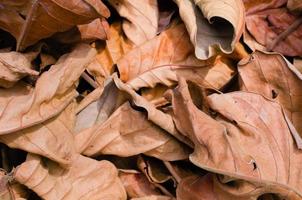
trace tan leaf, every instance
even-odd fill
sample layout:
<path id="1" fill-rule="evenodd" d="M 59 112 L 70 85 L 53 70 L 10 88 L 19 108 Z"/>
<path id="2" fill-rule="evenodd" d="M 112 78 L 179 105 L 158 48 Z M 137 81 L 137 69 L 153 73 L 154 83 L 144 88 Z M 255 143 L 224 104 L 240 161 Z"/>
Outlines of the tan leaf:
<path id="1" fill-rule="evenodd" d="M 194 152 L 190 156 L 190 161 L 199 167 L 209 171 L 221 174 L 220 182 L 225 184 L 222 184 L 224 192 L 236 198 L 256 200 L 261 195 L 267 193 L 274 193 L 281 197 L 286 196 L 290 199 L 301 199 L 301 184 L 299 184 L 301 169 L 299 166 L 302 158 L 302 154 L 294 140 L 290 128 L 290 122 L 287 121 L 279 104 L 254 93 L 240 92 L 236 92 L 225 94 L 212 94 L 208 99 L 210 106 L 218 115 L 216 120 L 207 115 L 195 107 L 190 97 L 185 81 L 181 79 L 179 88 L 174 93 L 172 102 L 174 107 L 175 121 L 176 125 L 182 133 L 189 136 L 195 145 Z M 252 186 L 241 188 L 240 179 L 253 183 Z M 236 187 L 230 187 L 227 183 L 234 183 Z M 220 200 L 228 198 L 216 198 Z M 220 187 L 216 184 L 214 187 Z"/>
<path id="2" fill-rule="evenodd" d="M 190 39 L 195 48 L 195 54 L 197 58 L 204 60 L 216 54 L 219 50 L 229 54 L 234 50 L 236 44 L 239 40 L 244 29 L 244 7 L 241 0 L 220 0 L 216 1 L 200 0 L 174 0 L 178 6 L 180 15 L 186 26 L 190 36 Z"/>
<path id="3" fill-rule="evenodd" d="M 110 25 L 109 33 L 110 37 L 106 41 L 105 45 L 99 44 L 95 45 L 98 52 L 93 62 L 87 67 L 90 74 L 92 74 L 95 78 L 99 85 L 102 85 L 105 79 L 111 74 L 112 74 L 115 68 L 115 65 L 118 59 L 119 59 L 126 53 L 134 46 L 125 36 L 122 30 L 121 23 L 119 22 L 114 22 L 114 23 Z"/>
<path id="4" fill-rule="evenodd" d="M 295 58 L 293 64 L 297 69 L 301 74 L 302 72 L 302 59 L 300 58 Z"/>
<path id="5" fill-rule="evenodd" d="M 29 75 L 36 76 L 40 73 L 32 69 L 32 67 L 31 62 L 33 58 L 30 56 L 26 56 L 30 54 L 24 54 L 12 51 L 4 53 L 0 53 L 0 87 L 10 88 L 11 87 L 18 81 L 25 76 Z"/>
<path id="6" fill-rule="evenodd" d="M 117 170 L 114 165 L 107 161 L 98 161 L 79 155 L 74 159 L 70 169 L 65 169 L 51 161 L 42 159 L 41 157 L 31 154 L 29 154 L 26 161 L 17 168 L 14 176 L 15 180 L 31 189 L 43 199 L 48 200 L 73 200 L 88 199 L 92 200 L 107 199 L 126 200 L 126 194 L 122 185 L 118 177 Z"/>
<path id="7" fill-rule="evenodd" d="M 282 105 L 285 109 L 287 115 L 292 122 L 295 127 L 302 137 L 302 126 L 301 122 L 302 118 L 302 74 L 296 70 L 294 66 L 289 63 L 286 59 L 279 54 L 267 54 L 257 51 L 247 58 L 242 60 L 238 65 L 239 74 L 240 78 L 240 84 L 241 90 L 245 91 L 254 92 L 262 95 L 270 99 L 274 99 Z"/>
<path id="8" fill-rule="evenodd" d="M 14 5 L 6 1 L 2 2 L 1 10 L 8 15 L 1 17 L 1 28 L 11 33 L 17 40 L 17 50 L 21 50 L 35 43 L 41 39 L 46 38 L 57 32 L 62 32 L 67 30 L 76 25 L 88 23 L 99 17 L 109 17 L 110 13 L 108 9 L 101 1 L 89 0 L 72 1 L 60 0 L 48 0 L 44 1 L 39 0 L 35 1 L 27 1 L 26 3 Z M 27 15 L 25 20 L 19 14 Z"/>
<path id="9" fill-rule="evenodd" d="M 89 41 L 98 39 L 103 40 L 104 40 L 108 39 L 109 25 L 105 18 L 99 18 L 101 19 L 96 19 L 91 22 L 88 24 L 79 25 L 77 26 L 80 32 L 82 41 L 83 40 L 87 40 Z"/>
<path id="10" fill-rule="evenodd" d="M 46 157 L 52 160 L 57 162 L 61 165 L 65 167 L 71 164 L 72 155 L 76 153 L 74 143 L 74 136 L 72 130 L 74 125 L 75 117 L 75 106 L 73 101 L 59 116 L 50 119 L 46 121 L 31 127 L 20 130 L 10 134 L 0 135 L 0 141 L 5 144 L 11 148 L 15 148 L 19 149 Z"/>
<path id="11" fill-rule="evenodd" d="M 93 128 L 93 126 L 97 124 L 100 125 L 106 121 L 119 106 L 123 104 L 126 100 L 121 93 L 117 88 L 111 78 L 107 78 L 104 88 L 98 87 L 103 91 L 99 92 L 97 89 L 85 97 L 81 102 L 79 106 L 84 107 L 77 115 L 76 119 L 76 123 L 74 129 L 76 133 L 77 133 L 87 128 Z M 91 97 L 90 95 L 94 95 L 95 92 L 97 92 L 96 96 L 93 97 L 95 99 L 89 100 Z M 91 101 L 86 103 L 85 101 Z"/>
<path id="12" fill-rule="evenodd" d="M 72 52 L 61 57 L 57 63 L 50 68 L 50 70 L 42 74 L 38 80 L 34 89 L 20 84 L 10 89 L 5 89 L 7 90 L 0 89 L 0 134 L 6 134 L 37 124 L 57 115 L 70 103 L 77 94 L 75 90 L 75 83 L 78 79 L 91 59 L 96 55 L 95 51 L 87 45 L 78 45 Z"/>
<path id="13" fill-rule="evenodd" d="M 13 200 L 13 193 L 9 184 L 9 181 L 11 178 L 9 175 L 5 173 L 5 171 L 1 169 L 0 172 L 0 198 L 3 200 Z"/>
<path id="14" fill-rule="evenodd" d="M 98 123 L 93 127 L 84 130 L 76 135 L 76 141 L 79 151 L 88 156 L 94 156 L 103 154 L 116 155 L 123 157 L 131 156 L 146 152 L 151 155 L 153 154 L 148 151 L 158 148 L 167 143 L 170 145 L 171 149 L 165 149 L 170 152 L 173 148 L 173 152 L 169 158 L 173 160 L 186 159 L 188 150 L 184 146 L 164 131 L 147 120 L 144 114 L 131 108 L 130 103 L 126 103 L 121 106 L 110 116 L 108 120 L 103 123 Z"/>
<path id="15" fill-rule="evenodd" d="M 245 39 L 250 33 L 250 37 L 246 39 L 248 45 L 252 45 L 252 50 L 255 46 L 259 51 L 264 49 L 260 46 L 264 46 L 266 51 L 275 51 L 283 54 L 289 56 L 295 56 L 302 55 L 302 49 L 301 47 L 302 43 L 300 39 L 302 32 L 302 27 L 298 25 L 302 24 L 302 21 L 300 17 L 291 13 L 285 8 L 287 0 L 266 0 L 261 3 L 257 3 L 253 0 L 243 0 L 246 8 L 246 32 L 249 32 L 245 35 Z M 256 42 L 252 42 L 253 39 Z"/>
<path id="16" fill-rule="evenodd" d="M 120 59 L 117 63 L 118 68 L 121 76 L 121 80 L 125 82 L 130 86 L 136 90 L 143 87 L 155 87 L 156 84 L 162 84 L 168 86 L 176 85 L 177 75 L 185 77 L 198 84 L 207 87 L 218 89 L 225 85 L 233 76 L 234 71 L 231 67 L 224 63 L 223 59 L 219 57 L 215 60 L 214 58 L 206 61 L 201 61 L 197 59 L 193 53 L 194 49 L 190 43 L 184 24 L 180 24 L 165 31 L 158 36 L 138 47 L 132 50 Z"/>
<path id="17" fill-rule="evenodd" d="M 288 0 L 287 5 L 288 8 L 292 11 L 296 13 L 301 13 L 302 9 L 302 2 L 299 0 Z"/>
<path id="18" fill-rule="evenodd" d="M 174 200 L 176 199 L 168 196 L 158 195 L 151 195 L 149 196 L 137 198 L 133 198 L 130 200 Z"/>
<path id="19" fill-rule="evenodd" d="M 139 45 L 151 39 L 156 36 L 158 27 L 159 13 L 158 9 L 157 0 L 142 0 L 138 1 L 132 0 L 109 0 L 110 3 L 125 20 L 123 22 L 123 29 L 126 35 L 135 45 Z"/>
<path id="20" fill-rule="evenodd" d="M 160 191 L 151 183 L 149 181 L 145 175 L 144 174 L 137 171 L 132 172 L 120 171 L 119 174 L 120 179 L 124 186 L 126 191 L 129 198 L 135 198 L 144 197 L 150 195 L 161 195 Z"/>
<path id="21" fill-rule="evenodd" d="M 138 159 L 137 164 L 139 169 L 144 173 L 151 183 L 162 183 L 166 182 L 170 180 L 175 181 L 174 179 L 164 165 L 162 161 L 153 158 L 149 158 L 140 156 Z"/>
<path id="22" fill-rule="evenodd" d="M 131 88 L 126 84 L 125 84 L 118 78 L 116 74 L 114 75 L 113 75 L 116 86 L 122 91 L 130 95 L 131 99 L 135 105 L 144 109 L 147 111 L 148 120 L 149 120 L 161 128 L 166 131 L 179 140 L 190 146 L 192 145 L 191 141 L 187 138 L 180 134 L 176 128 L 172 118 L 170 115 L 163 112 L 159 110 L 151 103 L 141 96 L 139 95 Z"/>

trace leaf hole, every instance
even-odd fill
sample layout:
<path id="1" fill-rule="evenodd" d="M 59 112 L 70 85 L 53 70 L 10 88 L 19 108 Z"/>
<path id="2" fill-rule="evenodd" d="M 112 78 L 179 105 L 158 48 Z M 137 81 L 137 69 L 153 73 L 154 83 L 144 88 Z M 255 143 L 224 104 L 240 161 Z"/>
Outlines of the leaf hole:
<path id="1" fill-rule="evenodd" d="M 272 98 L 274 99 L 278 97 L 278 94 L 274 89 L 270 92 L 272 92 Z"/>

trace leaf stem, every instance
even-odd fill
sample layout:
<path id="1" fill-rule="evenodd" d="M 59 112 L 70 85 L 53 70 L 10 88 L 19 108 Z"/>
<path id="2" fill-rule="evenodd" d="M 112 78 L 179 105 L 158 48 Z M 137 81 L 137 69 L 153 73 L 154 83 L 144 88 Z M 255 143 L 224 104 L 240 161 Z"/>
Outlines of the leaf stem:
<path id="1" fill-rule="evenodd" d="M 302 24 L 302 15 L 300 16 L 299 17 L 299 18 L 294 21 L 287 29 L 276 37 L 271 44 L 267 47 L 269 51 L 273 50 L 276 46 L 278 44 L 285 39 L 293 32 Z"/>

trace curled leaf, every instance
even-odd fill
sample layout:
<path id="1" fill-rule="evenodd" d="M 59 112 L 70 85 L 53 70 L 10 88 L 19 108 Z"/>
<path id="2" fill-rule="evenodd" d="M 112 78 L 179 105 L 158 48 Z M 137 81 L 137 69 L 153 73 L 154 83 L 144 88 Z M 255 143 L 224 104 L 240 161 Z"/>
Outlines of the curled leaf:
<path id="1" fill-rule="evenodd" d="M 236 44 L 239 40 L 244 29 L 244 6 L 241 0 L 220 0 L 216 1 L 200 0 L 174 0 L 178 6 L 180 15 L 186 26 L 190 36 L 190 39 L 195 48 L 195 54 L 197 58 L 205 60 L 211 57 L 221 50 L 225 53 L 231 53 L 234 49 Z"/>
<path id="2" fill-rule="evenodd" d="M 15 83 L 25 76 L 29 75 L 36 76 L 40 73 L 32 69 L 31 60 L 32 62 L 31 56 L 26 56 L 28 55 L 12 51 L 8 52 L 0 53 L 0 86 L 3 87 L 8 88 L 12 87 Z"/>
<path id="3" fill-rule="evenodd" d="M 91 60 L 95 54 L 95 50 L 86 45 L 79 45 L 70 53 L 60 58 L 56 65 L 53 65 L 50 70 L 42 74 L 38 80 L 34 89 L 23 85 L 19 84 L 12 88 L 7 90 L 0 89 L 0 135 L 9 133 L 37 124 L 57 115 L 70 103 L 77 94 L 75 90 L 75 84 L 87 65 Z"/>

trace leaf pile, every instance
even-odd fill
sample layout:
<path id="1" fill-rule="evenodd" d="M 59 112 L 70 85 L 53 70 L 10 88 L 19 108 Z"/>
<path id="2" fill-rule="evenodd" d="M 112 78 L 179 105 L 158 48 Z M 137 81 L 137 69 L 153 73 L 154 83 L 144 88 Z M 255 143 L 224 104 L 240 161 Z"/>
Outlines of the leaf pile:
<path id="1" fill-rule="evenodd" d="M 105 0 L 22 0 L 18 1 L 0 0 L 0 200 L 128 200 L 302 200 L 302 16 L 302 3 L 298 0 Z"/>

